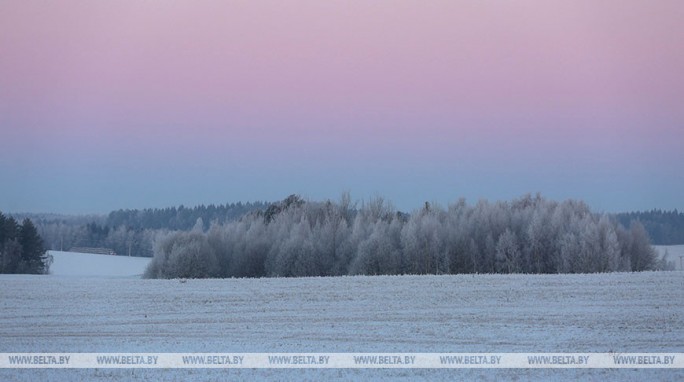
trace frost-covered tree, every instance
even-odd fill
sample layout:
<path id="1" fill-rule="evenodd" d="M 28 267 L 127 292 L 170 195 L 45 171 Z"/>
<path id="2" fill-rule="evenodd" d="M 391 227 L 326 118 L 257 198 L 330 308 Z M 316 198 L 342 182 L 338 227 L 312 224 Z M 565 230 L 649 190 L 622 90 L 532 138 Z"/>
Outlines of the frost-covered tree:
<path id="1" fill-rule="evenodd" d="M 553 239 L 556 234 L 554 224 L 552 224 L 552 218 L 556 209 L 555 204 L 546 208 L 536 208 L 532 215 L 526 230 L 527 246 L 522 249 L 526 252 L 526 260 L 525 268 L 532 273 L 554 273 L 557 269 L 556 248 L 557 246 Z"/>
<path id="2" fill-rule="evenodd" d="M 600 219 L 597 227 L 600 244 L 601 261 L 596 268 L 596 271 L 601 272 L 611 272 L 620 270 L 621 262 L 621 257 L 620 246 L 614 224 L 609 220 L 608 216 L 604 215 Z"/>
<path id="3" fill-rule="evenodd" d="M 293 225 L 286 240 L 278 247 L 275 258 L 274 275 L 287 277 L 306 276 L 316 276 L 321 275 L 320 259 L 315 256 L 314 248 L 312 240 L 312 231 L 308 219 L 305 218 Z"/>
<path id="4" fill-rule="evenodd" d="M 191 278 L 220 277 L 220 272 L 219 263 L 213 248 L 208 244 L 207 236 L 196 232 L 182 232 L 168 237 L 160 244 L 154 257 L 150 263 L 145 273 L 147 277 L 172 278 Z"/>
<path id="5" fill-rule="evenodd" d="M 654 249 L 650 244 L 650 240 L 644 226 L 638 221 L 633 221 L 630 227 L 630 237 L 631 235 L 630 245 L 628 248 L 628 255 L 631 263 L 632 271 L 641 271 L 653 269 L 655 268 L 657 256 Z"/>
<path id="6" fill-rule="evenodd" d="M 405 250 L 408 263 L 408 273 L 427 274 L 439 274 L 448 272 L 448 252 L 445 247 L 446 243 L 446 236 L 444 233 L 443 213 L 440 209 L 431 207 L 427 202 L 425 208 L 413 214 L 405 225 L 402 234 L 402 245 Z"/>
<path id="7" fill-rule="evenodd" d="M 517 236 L 510 229 L 506 229 L 504 232 L 499 238 L 496 248 L 496 268 L 499 273 L 518 273 L 522 271 L 522 262 L 521 251 L 518 242 Z"/>
<path id="8" fill-rule="evenodd" d="M 378 221 L 372 226 L 370 236 L 361 242 L 358 247 L 358 253 L 354 260 L 350 266 L 350 274 L 364 274 L 369 275 L 392 274 L 401 274 L 403 270 L 400 243 L 400 227 L 395 218 L 391 223 L 383 221 Z"/>

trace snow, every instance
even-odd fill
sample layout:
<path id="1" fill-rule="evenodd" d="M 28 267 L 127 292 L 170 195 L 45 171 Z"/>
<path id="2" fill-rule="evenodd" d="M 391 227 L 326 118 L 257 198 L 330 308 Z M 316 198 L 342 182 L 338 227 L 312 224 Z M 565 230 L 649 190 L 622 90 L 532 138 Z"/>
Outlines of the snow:
<path id="1" fill-rule="evenodd" d="M 134 257 L 107 255 L 83 253 L 71 252 L 49 251 L 53 258 L 53 263 L 50 268 L 50 274 L 54 276 L 102 277 L 129 277 L 140 278 L 144 272 L 151 258 Z"/>
<path id="2" fill-rule="evenodd" d="M 675 270 L 682 270 L 682 261 L 680 261 L 680 257 L 684 258 L 684 245 L 672 245 L 668 246 L 655 246 L 656 249 L 660 256 L 663 256 L 667 250 L 668 257 L 668 261 L 675 262 Z"/>
<path id="3" fill-rule="evenodd" d="M 614 352 L 681 352 L 684 341 L 684 275 L 683 271 L 578 275 L 478 275 L 196 280 L 149 280 L 115 277 L 1 275 L 0 281 L 0 352 Z M 219 380 L 232 379 L 325 380 L 393 379 L 406 380 L 499 379 L 684 380 L 684 370 L 493 370 L 366 370 L 356 369 L 324 370 L 195 370 L 189 369 L 159 370 L 47 369 L 25 370 L 0 369 L 0 380 Z"/>

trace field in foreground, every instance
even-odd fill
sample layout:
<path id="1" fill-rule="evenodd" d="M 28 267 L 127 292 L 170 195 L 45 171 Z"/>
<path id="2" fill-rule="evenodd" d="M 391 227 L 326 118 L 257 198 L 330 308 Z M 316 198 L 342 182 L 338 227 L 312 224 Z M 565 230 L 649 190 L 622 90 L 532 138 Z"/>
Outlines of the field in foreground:
<path id="1" fill-rule="evenodd" d="M 649 272 L 582 275 L 487 275 L 198 280 L 143 280 L 124 278 L 97 278 L 2 275 L 0 281 L 0 352 L 612 352 L 683 352 L 684 339 L 684 272 Z M 131 378 L 177 380 L 276 378 L 281 379 L 357 379 L 389 377 L 393 379 L 513 378 L 665 380 L 684 379 L 684 370 L 287 370 L 57 370 L 0 370 L 0 380 L 62 380 L 67 379 L 126 380 Z"/>

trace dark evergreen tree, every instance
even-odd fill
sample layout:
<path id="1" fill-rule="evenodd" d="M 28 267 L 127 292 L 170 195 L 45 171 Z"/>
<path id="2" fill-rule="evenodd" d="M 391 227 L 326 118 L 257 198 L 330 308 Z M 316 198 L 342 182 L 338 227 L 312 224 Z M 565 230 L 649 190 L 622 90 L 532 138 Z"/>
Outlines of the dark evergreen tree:
<path id="1" fill-rule="evenodd" d="M 19 227 L 18 223 L 12 216 L 6 217 L 0 213 L 1 218 L 0 219 L 0 243 L 3 243 L 9 240 L 13 240 L 13 239 L 17 238 Z"/>
<path id="2" fill-rule="evenodd" d="M 0 247 L 1 256 L 0 268 L 1 266 L 0 273 L 17 273 L 20 268 L 21 258 L 21 246 L 16 238 L 10 240 L 6 240 Z"/>
<path id="3" fill-rule="evenodd" d="M 30 219 L 26 218 L 23 222 L 19 230 L 19 243 L 22 247 L 21 260 L 19 270 L 20 273 L 42 274 L 46 272 L 46 252 L 41 238 L 35 226 Z"/>
<path id="4" fill-rule="evenodd" d="M 6 223 L 7 219 L 1 212 L 0 215 L 0 245 L 2 245 L 5 241 L 5 232 L 4 227 Z"/>
<path id="5" fill-rule="evenodd" d="M 20 226 L 13 217 L 7 217 L 0 212 L 0 273 L 30 273 L 37 274 L 46 273 L 49 268 L 50 259 L 44 248 L 42 239 L 39 234 L 35 226 L 30 219 L 26 218 Z"/>
<path id="6" fill-rule="evenodd" d="M 19 266 L 21 258 L 21 246 L 18 241 L 17 237 L 19 229 L 18 225 L 15 219 L 11 216 L 7 217 L 0 213 L 0 273 L 15 273 Z"/>

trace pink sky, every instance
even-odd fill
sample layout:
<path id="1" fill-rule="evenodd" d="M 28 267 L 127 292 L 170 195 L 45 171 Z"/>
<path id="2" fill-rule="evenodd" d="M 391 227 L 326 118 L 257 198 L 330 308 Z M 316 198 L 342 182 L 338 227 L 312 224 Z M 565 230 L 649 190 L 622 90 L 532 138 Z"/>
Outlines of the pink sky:
<path id="1" fill-rule="evenodd" d="M 684 134 L 684 2 L 678 1 L 316 1 L 58 1 L 11 0 L 0 3 L 0 170 L 19 185 L 3 191 L 1 209 L 69 208 L 90 211 L 133 206 L 279 198 L 295 191 L 315 198 L 334 197 L 344 190 L 358 191 L 359 197 L 382 193 L 407 209 L 433 198 L 446 203 L 459 197 L 499 199 L 537 190 L 556 198 L 584 198 L 600 209 L 682 208 L 683 173 L 675 163 L 682 163 Z M 186 174 L 196 183 L 195 171 L 205 169 L 243 183 L 242 187 L 209 182 L 218 191 L 194 194 L 189 186 L 176 194 L 129 173 L 130 168 L 184 188 L 177 174 Z M 129 199 L 97 201 L 80 195 L 86 206 L 69 200 L 70 184 L 79 184 L 87 174 L 103 190 L 115 185 L 130 194 Z M 26 191 L 47 174 L 58 174 L 62 199 L 39 196 L 32 202 Z M 635 191 L 615 203 L 613 186 Z M 136 199 L 136 190 L 145 189 L 150 197 Z M 327 178 L 330 168 L 339 171 L 339 178 Z M 20 155 L 19 170 L 8 165 Z M 290 180 L 282 173 L 296 172 Z M 329 188 L 319 186 L 322 176 Z"/>

